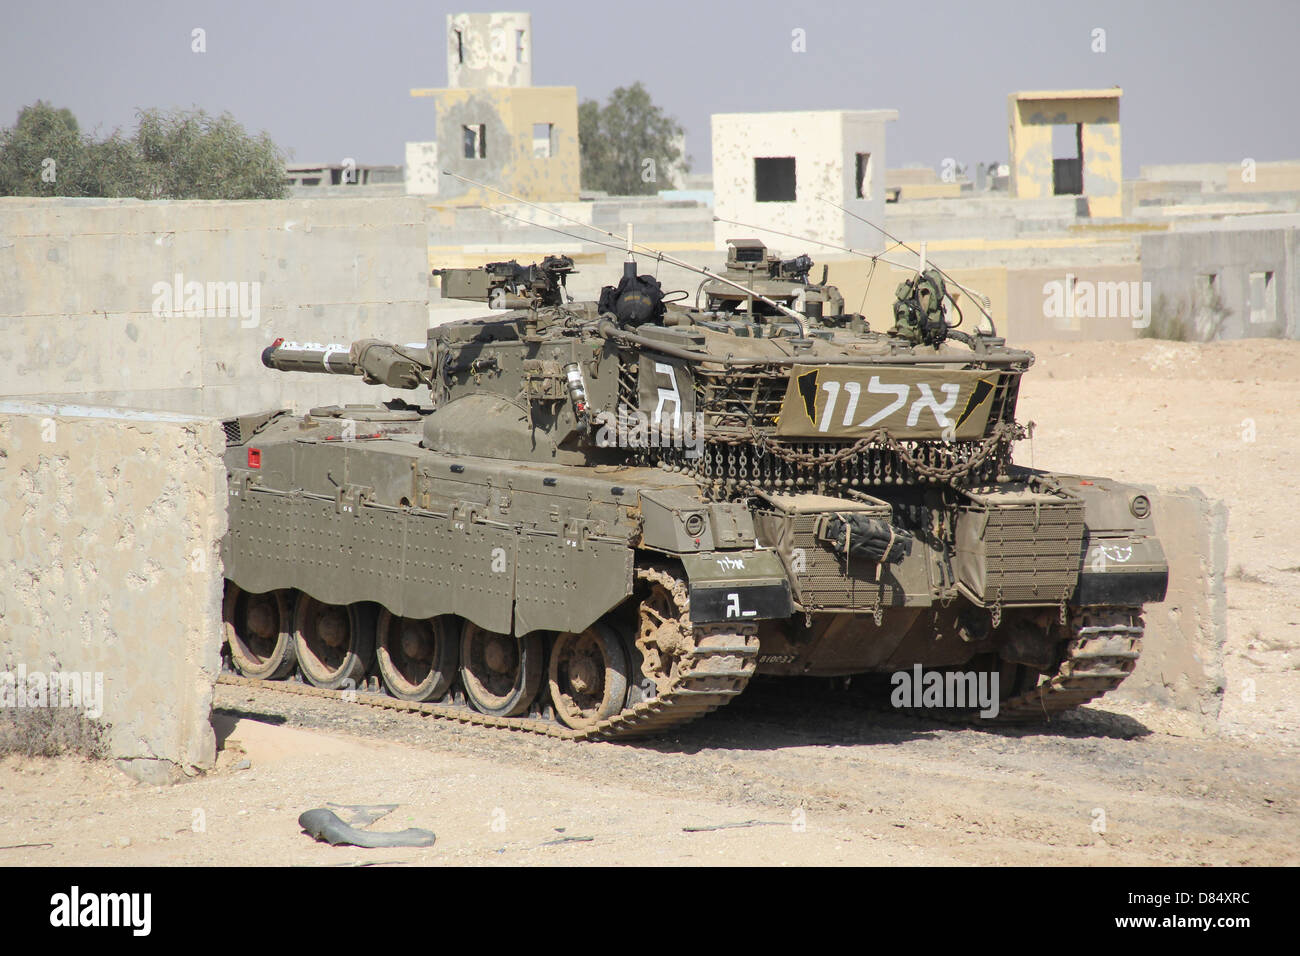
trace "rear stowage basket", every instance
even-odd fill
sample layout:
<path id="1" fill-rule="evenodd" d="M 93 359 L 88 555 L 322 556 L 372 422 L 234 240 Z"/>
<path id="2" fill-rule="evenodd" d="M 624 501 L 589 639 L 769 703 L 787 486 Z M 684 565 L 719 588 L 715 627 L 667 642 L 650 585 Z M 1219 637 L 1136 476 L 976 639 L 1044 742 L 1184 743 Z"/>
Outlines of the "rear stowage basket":
<path id="1" fill-rule="evenodd" d="M 1081 567 L 1084 529 L 1083 501 L 1065 492 L 1047 493 L 1031 490 L 1023 485 L 1009 485 L 1003 488 L 966 494 L 957 518 L 955 567 L 959 588 L 980 605 L 1027 604 L 1059 604 L 1073 593 Z"/>
<path id="2" fill-rule="evenodd" d="M 760 542 L 777 551 L 790 571 L 796 601 L 805 609 L 858 611 L 901 602 L 903 589 L 893 574 L 879 574 L 877 562 L 862 558 L 846 563 L 817 533 L 819 523 L 830 514 L 861 514 L 887 523 L 891 521 L 892 510 L 889 503 L 863 495 L 862 500 L 850 501 L 813 494 L 777 495 L 762 494 L 769 506 L 755 512 L 755 526 Z"/>

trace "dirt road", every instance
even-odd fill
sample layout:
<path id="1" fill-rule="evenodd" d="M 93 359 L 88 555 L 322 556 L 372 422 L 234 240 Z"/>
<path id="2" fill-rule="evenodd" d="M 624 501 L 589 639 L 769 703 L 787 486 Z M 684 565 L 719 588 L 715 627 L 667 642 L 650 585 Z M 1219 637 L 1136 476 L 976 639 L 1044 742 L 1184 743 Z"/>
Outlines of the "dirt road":
<path id="1" fill-rule="evenodd" d="M 482 864 L 610 863 L 874 864 L 1119 863 L 1300 863 L 1296 802 L 1300 792 L 1300 763 L 1294 750 L 1219 739 L 1189 739 L 1147 732 L 1139 721 L 1097 709 L 1033 732 L 956 730 L 892 715 L 866 712 L 849 700 L 826 699 L 815 712 L 807 699 L 768 684 L 670 739 L 640 745 L 580 744 L 490 731 L 352 705 L 339 709 L 322 700 L 222 687 L 220 721 L 230 734 L 218 773 L 175 787 L 147 788 L 131 784 L 113 769 L 68 760 L 5 766 L 0 791 L 0 846 L 51 841 L 51 848 L 0 851 L 3 864 L 174 864 L 341 863 L 359 861 Z M 298 832 L 298 813 L 325 804 L 400 804 L 376 829 L 432 828 L 440 840 L 431 850 L 364 850 L 315 844 Z M 765 825 L 687 833 L 683 829 L 749 822 Z"/>

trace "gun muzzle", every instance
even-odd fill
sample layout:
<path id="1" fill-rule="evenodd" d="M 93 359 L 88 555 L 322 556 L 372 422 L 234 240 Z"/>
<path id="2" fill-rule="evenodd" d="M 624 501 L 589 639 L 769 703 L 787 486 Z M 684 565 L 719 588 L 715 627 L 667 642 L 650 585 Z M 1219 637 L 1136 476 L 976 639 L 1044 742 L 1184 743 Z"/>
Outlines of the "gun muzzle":
<path id="1" fill-rule="evenodd" d="M 262 352 L 262 363 L 269 368 L 281 371 L 307 372 L 323 374 L 360 375 L 363 371 L 352 362 L 349 347 L 339 344 L 300 343 L 278 340 Z"/>
<path id="2" fill-rule="evenodd" d="M 280 371 L 363 376 L 365 384 L 389 386 L 393 388 L 414 389 L 425 383 L 432 363 L 427 346 L 417 343 L 401 346 L 373 339 L 364 339 L 353 343 L 350 347 L 337 344 L 299 343 L 278 340 L 262 352 L 263 365 Z"/>

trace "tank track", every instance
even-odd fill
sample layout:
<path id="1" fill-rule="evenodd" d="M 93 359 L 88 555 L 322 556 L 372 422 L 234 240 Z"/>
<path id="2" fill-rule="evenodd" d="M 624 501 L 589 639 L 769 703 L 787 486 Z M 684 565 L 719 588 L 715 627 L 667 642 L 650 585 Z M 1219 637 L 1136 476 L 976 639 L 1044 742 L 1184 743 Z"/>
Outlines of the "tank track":
<path id="1" fill-rule="evenodd" d="M 692 636 L 694 646 L 680 657 L 670 680 L 652 697 L 639 701 L 588 729 L 576 730 L 541 716 L 495 717 L 473 710 L 468 703 L 404 701 L 377 690 L 329 690 L 293 680 L 254 679 L 223 670 L 218 683 L 356 703 L 384 709 L 406 711 L 464 723 L 571 740 L 624 740 L 662 733 L 696 719 L 728 703 L 742 692 L 756 669 L 759 644 L 756 625 L 692 625 L 689 620 L 689 590 L 682 579 L 664 568 L 648 567 L 636 569 L 637 581 L 663 585 L 672 595 L 680 612 L 678 621 L 683 633 Z"/>
<path id="2" fill-rule="evenodd" d="M 1055 673 L 1032 688 L 1000 701 L 996 717 L 981 717 L 977 708 L 895 708 L 885 705 L 884 709 L 930 719 L 970 725 L 975 724 L 1010 725 L 1051 721 L 1052 717 L 1068 712 L 1117 688 L 1133 672 L 1140 654 L 1144 630 L 1142 618 L 1137 610 L 1126 608 L 1090 608 L 1072 615 L 1070 633 L 1064 656 Z"/>
<path id="3" fill-rule="evenodd" d="M 993 721 L 999 723 L 1021 723 L 1037 720 L 1050 720 L 1051 716 L 1072 710 L 1117 688 L 1134 670 L 1141 652 L 1141 640 L 1144 633 L 1143 621 L 1139 613 L 1125 609 L 1092 609 L 1076 618 L 1087 623 L 1075 624 L 1067 646 L 1065 657 L 1054 674 L 1031 690 L 1000 702 L 998 716 Z"/>

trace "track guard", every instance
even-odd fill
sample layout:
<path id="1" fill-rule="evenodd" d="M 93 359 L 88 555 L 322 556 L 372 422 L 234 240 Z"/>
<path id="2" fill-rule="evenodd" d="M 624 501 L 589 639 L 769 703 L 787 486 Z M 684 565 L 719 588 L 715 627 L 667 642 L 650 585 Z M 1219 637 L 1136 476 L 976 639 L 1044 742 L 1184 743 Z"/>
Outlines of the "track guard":
<path id="1" fill-rule="evenodd" d="M 753 622 L 766 619 L 782 619 L 793 615 L 791 588 L 785 569 L 774 551 L 767 550 L 744 550 L 685 555 L 681 559 L 688 578 L 690 593 L 690 617 L 693 622 Z"/>

